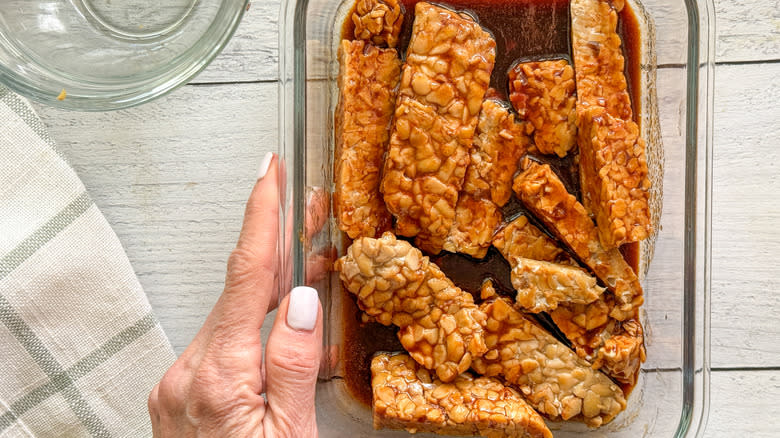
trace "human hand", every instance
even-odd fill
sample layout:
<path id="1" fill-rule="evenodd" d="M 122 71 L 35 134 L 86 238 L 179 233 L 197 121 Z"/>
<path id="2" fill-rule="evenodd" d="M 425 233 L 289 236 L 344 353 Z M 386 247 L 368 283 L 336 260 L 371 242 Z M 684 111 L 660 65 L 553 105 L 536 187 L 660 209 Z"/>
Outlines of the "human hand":
<path id="1" fill-rule="evenodd" d="M 260 330 L 266 314 L 276 303 L 280 279 L 277 253 L 279 200 L 277 159 L 270 155 L 263 159 L 257 182 L 247 204 L 244 222 L 237 246 L 229 257 L 225 288 L 203 326 L 192 342 L 155 387 L 149 397 L 149 408 L 154 437 L 287 437 L 304 438 L 317 436 L 314 394 L 321 356 L 322 310 L 315 290 L 307 287 L 295 288 L 280 304 L 263 358 Z"/>

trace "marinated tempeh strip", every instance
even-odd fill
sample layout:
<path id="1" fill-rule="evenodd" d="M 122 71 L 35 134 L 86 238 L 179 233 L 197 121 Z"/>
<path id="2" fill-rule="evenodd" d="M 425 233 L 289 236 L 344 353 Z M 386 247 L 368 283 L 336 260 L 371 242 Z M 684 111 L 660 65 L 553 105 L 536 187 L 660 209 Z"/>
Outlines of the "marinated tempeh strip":
<path id="1" fill-rule="evenodd" d="M 608 0 L 570 0 L 572 48 L 577 92 L 577 111 L 595 107 L 603 108 L 614 117 L 624 120 L 631 120 L 633 116 L 630 98 L 627 89 L 627 79 L 624 73 L 624 60 L 620 37 L 617 32 L 618 17 L 617 12 Z"/>
<path id="2" fill-rule="evenodd" d="M 585 209 L 574 196 L 568 193 L 563 183 L 548 165 L 542 165 L 526 158 L 521 165 L 523 171 L 515 178 L 513 188 L 527 208 L 549 228 L 563 243 L 569 247 L 583 263 L 591 269 L 594 273 L 615 296 L 616 302 L 610 313 L 613 318 L 623 320 L 633 317 L 637 309 L 643 302 L 642 288 L 634 272 L 626 262 L 618 248 L 605 249 L 600 243 L 597 230 Z"/>
<path id="3" fill-rule="evenodd" d="M 390 144 L 385 164 L 381 188 L 388 209 L 396 218 L 396 233 L 406 236 L 421 236 L 430 252 L 439 253 L 454 220 L 458 194 L 463 185 L 478 116 L 495 61 L 495 40 L 468 16 L 420 1 L 416 6 L 416 13 L 406 59 L 403 69 Z"/>
<path id="4" fill-rule="evenodd" d="M 578 266 L 575 260 L 564 250 L 538 228 L 529 222 L 528 217 L 524 215 L 520 215 L 496 233 L 492 243 L 501 253 L 504 258 L 513 266 L 517 265 L 519 259 L 531 259 L 574 266 Z"/>
<path id="5" fill-rule="evenodd" d="M 463 253 L 479 259 L 484 258 L 487 253 L 495 230 L 500 224 L 503 218 L 500 209 L 489 199 L 479 198 L 467 193 L 461 193 L 457 203 L 455 220 L 449 233 L 444 242 L 443 247 L 446 251 Z M 431 252 L 431 245 L 425 238 L 418 236 L 415 242 L 422 249 Z"/>
<path id="6" fill-rule="evenodd" d="M 549 314 L 563 334 L 570 340 L 578 355 L 593 363 L 594 367 L 599 368 L 620 383 L 632 386 L 636 383 L 641 363 L 646 359 L 643 330 L 637 314 L 624 321 L 618 321 L 608 316 L 614 305 L 614 297 L 606 295 L 588 305 L 576 304 L 562 304 Z"/>
<path id="7" fill-rule="evenodd" d="M 513 113 L 501 102 L 491 98 L 484 101 L 480 112 L 476 135 L 464 186 L 463 192 L 487 197 L 498 206 L 504 206 L 509 200 L 512 194 L 512 180 L 518 168 L 519 160 L 525 153 L 529 144 L 529 139 L 525 131 L 525 124 L 516 121 Z"/>
<path id="8" fill-rule="evenodd" d="M 396 217 L 395 231 L 400 235 L 414 236 L 423 231 L 421 227 L 427 227 L 429 236 L 434 231 L 445 236 L 455 218 L 455 206 L 469 160 L 466 148 L 456 145 L 454 139 L 461 123 L 437 115 L 435 108 L 404 96 L 399 96 L 395 114 L 394 129 L 385 163 L 384 172 L 380 188 L 387 207 Z M 436 252 L 435 247 L 441 245 L 442 237 L 432 239 L 429 251 Z"/>
<path id="9" fill-rule="evenodd" d="M 404 429 L 411 433 L 424 432 L 457 435 L 479 435 L 492 438 L 552 438 L 552 434 L 541 416 L 530 407 L 517 391 L 490 377 L 476 377 L 468 373 L 461 374 L 451 383 L 444 383 L 433 377 L 406 354 L 398 353 L 382 353 L 375 356 L 371 361 L 372 383 L 372 410 L 375 429 Z"/>
<path id="10" fill-rule="evenodd" d="M 646 239 L 652 231 L 648 202 L 650 185 L 645 154 L 645 142 L 640 138 L 638 125 L 630 120 L 625 121 L 614 117 L 599 108 L 593 108 L 579 113 L 580 183 L 584 204 L 595 216 L 601 241 L 604 246 L 609 248 Z"/>
<path id="11" fill-rule="evenodd" d="M 642 330 L 637 318 L 630 318 L 622 324 L 609 316 L 610 311 L 614 306 L 614 296 L 608 292 L 589 304 L 560 303 L 558 307 L 550 312 L 550 316 L 561 331 L 571 342 L 578 355 L 599 367 L 609 375 L 622 383 L 634 385 L 640 365 L 645 359 Z M 562 257 L 573 266 L 578 265 L 550 238 L 527 220 L 526 216 L 520 216 L 499 232 L 494 240 L 494 244 L 513 268 L 523 257 L 550 262 L 560 262 Z"/>
<path id="12" fill-rule="evenodd" d="M 455 286 L 429 258 L 405 241 L 397 240 L 393 234 L 388 232 L 378 239 L 362 238 L 355 240 L 345 255 L 336 262 L 335 269 L 340 271 L 340 277 L 347 289 L 358 297 L 358 305 L 366 313 L 384 325 L 394 324 L 400 328 L 398 335 L 402 345 L 414 359 L 426 368 L 434 370 L 442 381 L 448 382 L 469 368 L 473 358 L 482 355 L 486 351 L 483 335 L 484 314 L 474 303 L 471 295 Z"/>
<path id="13" fill-rule="evenodd" d="M 617 31 L 617 13 L 609 0 L 571 0 L 572 33 L 572 46 L 576 71 L 578 140 L 580 151 L 580 182 L 585 208 L 594 214 L 602 244 L 608 248 L 645 239 L 652 231 L 648 202 L 650 184 L 646 160 L 645 143 L 639 136 L 639 129 L 634 121 L 624 70 L 624 59 L 621 48 L 621 41 Z"/>
<path id="14" fill-rule="evenodd" d="M 530 123 L 534 129 L 535 146 L 543 154 L 556 154 L 563 158 L 576 144 L 576 124 L 574 71 L 566 60 L 535 61 L 519 63 L 509 71 L 510 99 L 520 118 Z"/>
<path id="15" fill-rule="evenodd" d="M 386 45 L 392 49 L 396 46 L 403 22 L 403 11 L 399 0 L 357 0 L 354 11 L 352 15 L 352 19 L 354 26 L 354 37 L 360 40 L 364 40 L 378 46 Z"/>
<path id="16" fill-rule="evenodd" d="M 391 217 L 385 206 L 379 190 L 380 174 L 383 158 L 389 138 L 390 124 L 395 106 L 396 88 L 400 79 L 400 61 L 394 49 L 379 49 L 362 41 L 342 41 L 339 47 L 339 59 L 340 65 L 339 84 L 340 96 L 335 118 L 336 132 L 335 186 L 334 207 L 340 229 L 348 234 L 351 239 L 365 236 L 374 237 L 389 229 L 392 224 Z"/>
<path id="17" fill-rule="evenodd" d="M 518 160 L 525 152 L 529 143 L 522 124 L 515 122 L 513 114 L 501 103 L 493 99 L 487 99 L 483 102 L 468 168 L 464 184 L 457 203 L 455 220 L 444 243 L 444 249 L 451 252 L 461 252 L 480 259 L 486 255 L 495 231 L 503 217 L 498 207 L 505 205 L 511 195 L 512 178 L 517 169 Z"/>
<path id="18" fill-rule="evenodd" d="M 511 265 L 511 281 L 517 292 L 516 303 L 525 310 L 534 313 L 552 310 L 565 303 L 587 304 L 599 298 L 605 289 L 597 285 L 597 280 L 579 267 L 571 258 L 550 239 L 528 221 L 524 215 L 517 218 L 497 233 L 493 243 Z M 561 259 L 565 264 L 557 263 Z"/>
<path id="19" fill-rule="evenodd" d="M 597 285 L 597 280 L 580 268 L 543 261 L 530 259 L 518 258 L 512 266 L 511 277 L 512 285 L 517 290 L 516 303 L 526 311 L 535 313 L 553 310 L 562 303 L 587 304 L 593 302 L 601 296 L 605 289 Z"/>
<path id="20" fill-rule="evenodd" d="M 513 308 L 507 300 L 499 298 L 494 301 L 484 303 L 480 306 L 488 316 L 485 332 L 489 350 L 483 357 L 475 359 L 473 366 L 475 371 L 486 376 L 502 376 L 506 382 L 518 388 L 528 402 L 541 413 L 553 420 L 579 420 L 592 427 L 598 427 L 611 421 L 626 405 L 625 397 L 621 389 L 604 374 L 594 369 L 584 360 L 527 317 Z"/>

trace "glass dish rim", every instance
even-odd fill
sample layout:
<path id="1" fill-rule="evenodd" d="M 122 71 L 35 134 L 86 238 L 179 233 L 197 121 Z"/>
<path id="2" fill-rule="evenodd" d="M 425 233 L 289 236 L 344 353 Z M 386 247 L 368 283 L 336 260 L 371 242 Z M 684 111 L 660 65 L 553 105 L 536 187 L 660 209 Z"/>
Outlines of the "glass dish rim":
<path id="1" fill-rule="evenodd" d="M 100 92 L 93 96 L 88 97 L 68 96 L 60 101 L 56 95 L 31 85 L 25 78 L 4 65 L 0 64 L 0 83 L 16 93 L 39 103 L 59 109 L 88 112 L 111 111 L 134 107 L 166 95 L 193 79 L 211 63 L 232 38 L 251 0 L 238 0 L 237 7 L 230 6 L 229 1 L 222 2 L 214 22 L 224 22 L 223 31 L 219 33 L 213 23 L 190 47 L 167 64 L 175 67 L 151 79 L 142 80 L 139 84 L 126 87 L 116 87 L 107 92 Z M 212 43 L 205 44 L 208 40 Z"/>
<path id="2" fill-rule="evenodd" d="M 685 188 L 685 227 L 683 319 L 683 397 L 680 418 L 674 437 L 700 437 L 704 435 L 709 414 L 710 392 L 710 310 L 711 226 L 712 124 L 714 97 L 715 14 L 713 0 L 683 0 L 687 12 L 688 40 L 686 67 Z M 294 109 L 306 106 L 306 60 L 305 19 L 309 0 L 282 0 L 280 7 L 279 68 L 279 152 L 283 158 L 286 150 L 292 150 L 294 163 L 300 162 L 306 139 L 305 113 Z M 280 187 L 281 210 L 280 233 L 283 242 L 279 245 L 282 264 L 291 263 L 293 285 L 303 284 L 304 249 L 300 239 L 291 238 L 292 257 L 288 260 L 282 249 L 287 245 L 286 210 L 291 207 L 293 214 L 293 237 L 304 220 L 304 181 L 302 172 L 293 172 L 292 184 L 292 198 L 288 200 L 287 187 Z M 279 289 L 280 300 L 287 292 Z"/>

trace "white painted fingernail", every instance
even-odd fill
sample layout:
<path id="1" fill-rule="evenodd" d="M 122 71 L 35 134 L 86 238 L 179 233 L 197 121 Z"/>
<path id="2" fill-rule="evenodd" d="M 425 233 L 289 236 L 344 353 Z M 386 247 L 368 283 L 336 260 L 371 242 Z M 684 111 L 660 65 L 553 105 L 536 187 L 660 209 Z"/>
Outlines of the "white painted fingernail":
<path id="1" fill-rule="evenodd" d="M 296 330 L 310 331 L 314 329 L 318 317 L 319 303 L 318 293 L 316 289 L 305 286 L 301 286 L 291 289 L 287 315 L 287 325 Z"/>
<path id="2" fill-rule="evenodd" d="M 257 179 L 259 180 L 263 178 L 267 173 L 269 169 L 271 162 L 273 158 L 273 152 L 268 152 L 261 161 L 258 172 Z"/>

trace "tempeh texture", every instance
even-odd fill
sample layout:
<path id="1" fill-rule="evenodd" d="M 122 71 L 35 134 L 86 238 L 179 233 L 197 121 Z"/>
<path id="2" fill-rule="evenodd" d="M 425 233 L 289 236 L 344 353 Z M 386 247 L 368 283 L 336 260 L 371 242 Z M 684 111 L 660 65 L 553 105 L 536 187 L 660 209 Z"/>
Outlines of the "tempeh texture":
<path id="1" fill-rule="evenodd" d="M 594 214 L 598 226 L 599 236 L 603 245 L 609 248 L 646 239 L 650 235 L 652 228 L 648 203 L 650 185 L 645 154 L 645 141 L 639 137 L 639 129 L 636 123 L 615 118 L 601 108 L 594 108 L 581 112 L 579 117 L 580 183 L 584 203 L 587 209 Z"/>
<path id="2" fill-rule="evenodd" d="M 582 206 L 568 193 L 549 167 L 540 165 L 529 160 L 521 165 L 525 170 L 515 181 L 514 188 L 525 204 L 530 209 L 566 244 L 589 266 L 611 291 L 589 304 L 563 303 L 550 312 L 552 319 L 572 344 L 579 355 L 593 363 L 594 367 L 601 368 L 609 375 L 622 383 L 633 385 L 636 381 L 641 363 L 646 359 L 643 331 L 637 314 L 642 301 L 641 288 L 635 275 L 616 248 L 606 250 L 602 248 L 596 234 L 595 227 Z M 623 291 L 624 301 L 616 299 L 617 291 Z"/>
<path id="3" fill-rule="evenodd" d="M 517 293 L 516 298 L 517 304 L 528 312 L 535 313 L 553 310 L 561 303 L 586 304 L 593 302 L 603 294 L 604 288 L 597 285 L 597 280 L 580 268 L 543 261 L 530 259 L 518 258 L 512 267 L 511 276 L 512 284 Z"/>
<path id="4" fill-rule="evenodd" d="M 528 405 L 517 391 L 490 377 L 476 377 L 468 373 L 461 374 L 451 383 L 444 383 L 432 376 L 407 355 L 400 353 L 382 353 L 375 356 L 371 361 L 372 385 L 372 407 L 374 428 L 404 429 L 411 433 L 424 432 L 458 435 L 479 435 L 491 438 L 552 438 L 552 434 L 541 416 Z"/>
<path id="5" fill-rule="evenodd" d="M 378 46 L 386 45 L 392 49 L 396 46 L 403 22 L 403 11 L 399 0 L 357 0 L 354 11 L 352 15 L 352 19 L 354 26 L 354 37 L 360 40 L 364 40 Z"/>
<path id="6" fill-rule="evenodd" d="M 645 239 L 652 231 L 648 200 L 650 186 L 646 160 L 645 142 L 639 136 L 639 128 L 634 121 L 624 68 L 620 37 L 617 33 L 617 12 L 608 0 L 572 0 L 571 4 L 573 57 L 576 71 L 578 141 L 580 149 L 580 182 L 585 208 L 594 214 L 602 244 L 608 248 Z"/>
<path id="7" fill-rule="evenodd" d="M 507 300 L 499 298 L 494 301 L 484 303 L 481 307 L 488 316 L 485 332 L 489 350 L 483 357 L 475 359 L 473 366 L 475 371 L 486 376 L 502 376 L 507 383 L 519 389 L 527 401 L 541 413 L 553 420 L 580 420 L 592 427 L 598 427 L 611 421 L 626 405 L 625 397 L 621 389 L 604 374 L 594 369 L 584 360 L 527 317 L 512 307 Z"/>
<path id="8" fill-rule="evenodd" d="M 340 229 L 348 234 L 352 239 L 364 236 L 374 237 L 391 228 L 392 221 L 379 191 L 380 174 L 383 158 L 389 137 L 389 131 L 395 103 L 396 89 L 400 79 L 400 61 L 394 49 L 379 49 L 362 41 L 345 41 L 341 42 L 339 49 L 340 72 L 339 77 L 340 96 L 335 118 L 336 132 L 335 184 L 334 207 Z"/>
<path id="9" fill-rule="evenodd" d="M 420 1 L 416 6 L 415 20 L 403 70 L 395 114 L 395 119 L 381 185 L 381 190 L 388 209 L 396 218 L 396 233 L 409 237 L 420 235 L 430 253 L 439 253 L 454 221 L 458 194 L 463 185 L 478 116 L 495 61 L 495 40 L 476 23 L 465 15 Z"/>
<path id="10" fill-rule="evenodd" d="M 596 300 L 602 295 L 605 289 L 597 285 L 597 280 L 578 267 L 568 254 L 560 248 L 522 215 L 517 218 L 497 233 L 493 243 L 510 264 L 512 285 L 517 290 L 516 303 L 525 310 L 534 313 L 553 310 L 560 305 L 567 303 L 587 304 Z M 561 259 L 565 264 L 556 263 Z"/>
<path id="11" fill-rule="evenodd" d="M 467 193 L 461 193 L 457 202 L 455 220 L 449 233 L 444 242 L 443 247 L 446 251 L 463 253 L 479 259 L 484 258 L 487 253 L 494 232 L 501 222 L 503 218 L 500 210 L 490 199 L 480 198 Z M 421 248 L 432 253 L 431 246 L 425 238 L 418 236 L 415 243 Z"/>
<path id="12" fill-rule="evenodd" d="M 641 362 L 645 360 L 642 329 L 634 316 L 621 323 L 609 316 L 610 310 L 614 308 L 614 297 L 609 292 L 589 304 L 560 303 L 558 307 L 550 312 L 553 321 L 572 344 L 579 356 L 593 363 L 618 381 L 631 385 L 635 383 Z M 552 262 L 560 262 L 562 256 L 576 267 L 575 262 L 550 238 L 527 220 L 526 216 L 520 216 L 499 232 L 494 240 L 494 244 L 513 268 L 518 265 L 523 258 Z"/>
<path id="13" fill-rule="evenodd" d="M 460 193 L 456 209 L 455 221 L 444 243 L 444 249 L 451 252 L 461 252 L 477 258 L 484 258 L 493 238 L 493 234 L 503 218 L 498 208 L 506 204 L 511 196 L 512 178 L 517 169 L 518 160 L 526 151 L 528 140 L 524 130 L 523 124 L 515 122 L 513 114 L 501 103 L 493 99 L 487 99 L 483 102 L 473 146 L 470 156 L 470 163 L 467 169 L 464 185 Z"/>
<path id="14" fill-rule="evenodd" d="M 471 161 L 467 171 L 463 192 L 487 197 L 498 206 L 504 206 L 509 200 L 512 194 L 512 179 L 518 168 L 519 160 L 526 152 L 529 142 L 523 123 L 516 121 L 514 115 L 504 104 L 494 99 L 486 99 L 482 105 L 473 149 L 471 155 Z"/>
<path id="15" fill-rule="evenodd" d="M 600 368 L 618 382 L 633 386 L 636 382 L 641 364 L 646 358 L 643 330 L 637 314 L 623 321 L 618 321 L 608 316 L 613 306 L 614 297 L 606 295 L 588 305 L 576 304 L 562 304 L 549 314 L 564 335 L 570 340 L 578 355 L 593 363 L 593 367 Z"/>
<path id="16" fill-rule="evenodd" d="M 448 382 L 469 368 L 473 358 L 482 355 L 486 349 L 483 336 L 484 313 L 475 305 L 471 295 L 455 286 L 429 258 L 405 241 L 397 240 L 393 234 L 388 232 L 378 239 L 362 238 L 355 240 L 345 255 L 336 262 L 335 269 L 340 272 L 340 277 L 347 289 L 358 297 L 358 305 L 366 313 L 384 325 L 394 324 L 400 328 L 398 335 L 402 345 L 416 361 L 428 369 L 433 370 L 442 381 Z"/>
<path id="17" fill-rule="evenodd" d="M 528 216 L 520 215 L 496 233 L 492 243 L 512 266 L 517 266 L 519 259 L 531 259 L 574 266 L 578 266 L 571 256 L 538 228 L 529 222 Z"/>
<path id="18" fill-rule="evenodd" d="M 513 188 L 527 208 L 538 218 L 565 244 L 572 250 L 583 263 L 589 267 L 616 297 L 616 304 L 609 315 L 619 320 L 631 319 L 643 301 L 642 289 L 638 279 L 617 248 L 606 249 L 600 243 L 597 230 L 584 207 L 566 189 L 563 183 L 547 164 L 543 165 L 526 158 L 521 165 L 523 171 L 514 180 Z"/>
<path id="19" fill-rule="evenodd" d="M 576 145 L 576 124 L 574 71 L 566 60 L 535 61 L 519 63 L 509 71 L 510 99 L 520 118 L 533 125 L 535 146 L 542 154 L 554 154 L 563 157 Z"/>

